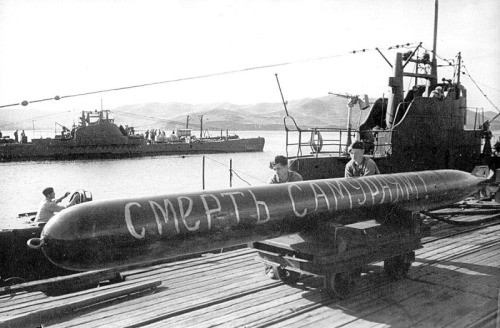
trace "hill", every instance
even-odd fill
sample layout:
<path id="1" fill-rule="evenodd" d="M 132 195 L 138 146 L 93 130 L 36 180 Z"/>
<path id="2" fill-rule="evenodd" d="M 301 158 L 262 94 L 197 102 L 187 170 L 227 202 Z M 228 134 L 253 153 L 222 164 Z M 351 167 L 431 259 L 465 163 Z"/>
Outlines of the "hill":
<path id="1" fill-rule="evenodd" d="M 110 110 L 117 124 L 133 126 L 138 130 L 145 130 L 151 128 L 166 130 L 183 127 L 188 123 L 191 128 L 199 129 L 203 116 L 203 129 L 239 131 L 246 130 L 283 130 L 283 120 L 286 114 L 283 103 L 264 103 L 241 105 L 226 103 L 196 104 L 197 105 L 175 102 L 169 103 L 149 103 L 121 106 Z M 289 101 L 286 105 L 288 112 L 296 121 L 299 127 L 303 128 L 320 127 L 345 127 L 347 123 L 347 99 L 333 96 L 325 96 L 318 98 L 308 98 Z M 32 109 L 7 109 L 2 109 L 2 115 L 0 119 L 0 130 L 31 130 L 34 126 L 38 130 L 51 130 L 58 124 L 70 127 L 73 123 L 77 123 L 81 112 L 77 111 L 55 112 Z M 352 115 L 352 125 L 356 126 L 363 121 L 369 110 L 360 111 L 355 105 Z M 467 127 L 471 129 L 475 122 L 479 122 L 474 112 L 468 111 Z M 500 120 L 494 120 L 491 127 L 492 131 L 500 131 Z M 484 112 L 484 119 L 490 119 L 496 115 L 492 112 Z"/>

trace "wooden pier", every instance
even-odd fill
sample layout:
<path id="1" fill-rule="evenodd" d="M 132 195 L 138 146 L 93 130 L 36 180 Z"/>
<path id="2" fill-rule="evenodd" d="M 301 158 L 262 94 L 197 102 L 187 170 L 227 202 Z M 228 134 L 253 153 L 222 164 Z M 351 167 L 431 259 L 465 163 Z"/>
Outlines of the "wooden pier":
<path id="1" fill-rule="evenodd" d="M 323 280 L 318 277 L 303 278 L 297 285 L 288 285 L 265 276 L 263 265 L 255 260 L 257 254 L 254 249 L 243 248 L 134 269 L 122 272 L 125 281 L 105 284 L 97 287 L 60 295 L 48 296 L 42 291 L 47 282 L 36 282 L 29 284 L 30 288 L 14 287 L 2 290 L 4 295 L 0 296 L 0 327 L 306 327 L 500 327 L 499 310 L 500 267 L 500 223 L 498 219 L 477 227 L 454 227 L 444 223 L 437 223 L 433 226 L 431 236 L 423 239 L 424 247 L 416 252 L 416 259 L 407 278 L 392 281 L 383 271 L 382 262 L 367 266 L 356 282 L 351 295 L 343 300 L 330 298 L 323 288 Z M 467 216 L 462 220 L 469 221 L 484 218 L 480 216 Z M 69 276 L 62 279 L 75 279 Z"/>

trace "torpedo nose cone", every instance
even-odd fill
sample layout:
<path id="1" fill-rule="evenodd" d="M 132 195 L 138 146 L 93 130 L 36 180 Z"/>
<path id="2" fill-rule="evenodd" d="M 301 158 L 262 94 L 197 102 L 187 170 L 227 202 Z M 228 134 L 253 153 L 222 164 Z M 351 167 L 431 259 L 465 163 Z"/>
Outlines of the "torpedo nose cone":
<path id="1" fill-rule="evenodd" d="M 179 238 L 172 237 L 168 239 L 158 233 L 157 224 L 148 211 L 143 211 L 145 206 L 135 206 L 131 213 L 137 228 L 127 225 L 127 200 L 112 200 L 108 201 L 91 202 L 77 205 L 64 210 L 55 216 L 47 223 L 42 232 L 41 237 L 45 241 L 42 249 L 48 259 L 57 265 L 68 270 L 83 271 L 117 267 L 127 265 L 145 262 L 164 257 L 173 256 L 171 244 L 175 244 Z M 143 235 L 145 238 L 136 238 Z"/>
<path id="2" fill-rule="evenodd" d="M 131 256 L 127 249 L 134 249 L 133 254 L 139 254 L 141 250 L 141 241 L 132 238 L 125 228 L 119 215 L 122 211 L 115 209 L 111 211 L 109 205 L 95 202 L 75 206 L 62 211 L 51 219 L 44 228 L 41 235 L 44 241 L 43 250 L 47 258 L 57 265 L 66 269 L 80 271 L 119 266 L 130 262 L 125 259 Z M 148 252 L 145 248 L 143 252 Z"/>
<path id="3" fill-rule="evenodd" d="M 92 237 L 92 228 L 85 223 L 89 221 L 90 215 L 85 209 L 90 207 L 85 204 L 81 204 L 69 208 L 62 211 L 49 220 L 42 231 L 41 238 L 45 241 L 42 249 L 48 259 L 58 265 L 67 269 L 76 270 L 83 270 L 97 260 L 93 251 L 93 245 L 95 245 L 95 241 Z M 82 268 L 75 267 L 75 263 L 81 263 Z"/>

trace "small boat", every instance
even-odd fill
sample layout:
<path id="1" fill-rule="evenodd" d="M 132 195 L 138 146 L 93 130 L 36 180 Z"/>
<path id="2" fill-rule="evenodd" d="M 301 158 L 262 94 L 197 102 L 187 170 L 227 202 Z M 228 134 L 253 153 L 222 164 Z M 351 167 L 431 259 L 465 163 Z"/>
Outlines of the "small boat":
<path id="1" fill-rule="evenodd" d="M 53 138 L 44 138 L 32 139 L 30 143 L 23 140 L 18 144 L 7 138 L 2 139 L 0 143 L 0 162 L 31 160 L 62 160 L 108 158 L 123 158 L 161 155 L 215 153 L 257 152 L 263 151 L 265 141 L 264 137 L 248 138 L 240 138 L 235 135 L 228 135 L 215 138 L 197 138 L 191 135 L 191 129 L 178 129 L 176 133 L 169 136 L 158 136 L 153 139 L 142 134 L 136 134 L 132 128 L 125 128 L 114 123 L 114 119 L 109 117 L 109 110 L 83 111 L 78 125 L 71 129 L 63 127 L 61 134 Z"/>
<path id="2" fill-rule="evenodd" d="M 48 260 L 40 249 L 32 248 L 26 243 L 32 238 L 39 237 L 45 223 L 34 222 L 37 212 L 26 212 L 18 215 L 17 220 L 12 220 L 8 226 L 1 226 L 0 231 L 0 286 L 11 285 L 29 281 L 43 279 L 51 277 L 67 275 L 75 272 L 63 269 L 55 265 Z M 92 196 L 91 192 L 81 189 L 72 193 L 70 199 L 77 197 L 76 204 L 92 201 Z"/>

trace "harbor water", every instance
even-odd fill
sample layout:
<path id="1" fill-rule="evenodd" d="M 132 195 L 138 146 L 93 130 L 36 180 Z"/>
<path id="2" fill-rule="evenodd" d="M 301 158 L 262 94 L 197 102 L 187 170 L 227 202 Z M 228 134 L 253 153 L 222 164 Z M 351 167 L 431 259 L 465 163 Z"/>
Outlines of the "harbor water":
<path id="1" fill-rule="evenodd" d="M 242 138 L 265 137 L 266 141 L 263 152 L 219 154 L 191 155 L 182 156 L 174 155 L 126 159 L 18 162 L 0 163 L 0 201 L 2 209 L 0 213 L 0 227 L 17 219 L 18 214 L 35 211 L 43 198 L 42 191 L 45 187 L 52 186 L 56 192 L 56 199 L 67 191 L 71 192 L 81 188 L 91 192 L 94 200 L 100 200 L 177 193 L 202 190 L 204 180 L 205 190 L 210 190 L 233 187 L 264 184 L 273 173 L 268 164 L 277 154 L 285 154 L 286 146 L 286 135 L 284 131 L 244 131 L 236 133 Z M 231 160 L 234 174 L 230 181 L 230 164 Z M 69 197 L 61 203 L 66 204 Z"/>
<path id="2" fill-rule="evenodd" d="M 57 199 L 67 191 L 72 192 L 78 189 L 83 189 L 91 192 L 94 200 L 102 200 L 179 193 L 204 190 L 261 185 L 266 183 L 273 173 L 268 164 L 278 154 L 286 155 L 286 132 L 282 131 L 246 131 L 236 132 L 241 138 L 264 137 L 266 140 L 263 152 L 193 155 L 170 155 L 124 159 L 107 159 L 60 161 L 41 161 L 0 163 L 0 228 L 16 220 L 20 221 L 17 214 L 36 211 L 39 203 L 43 200 L 42 190 L 49 186 L 54 187 Z M 499 135 L 500 131 L 493 131 L 492 145 Z M 232 180 L 230 176 L 230 169 L 231 161 L 233 171 Z M 296 155 L 291 146 L 289 156 Z M 48 131 L 42 137 L 53 137 Z M 63 206 L 69 201 L 69 197 L 62 201 Z M 30 141 L 33 135 L 26 131 Z"/>

